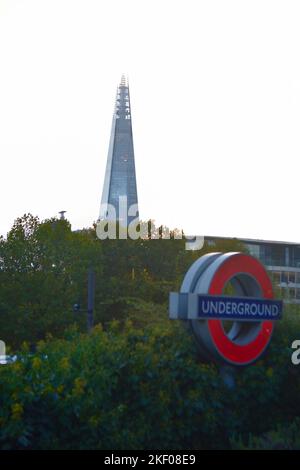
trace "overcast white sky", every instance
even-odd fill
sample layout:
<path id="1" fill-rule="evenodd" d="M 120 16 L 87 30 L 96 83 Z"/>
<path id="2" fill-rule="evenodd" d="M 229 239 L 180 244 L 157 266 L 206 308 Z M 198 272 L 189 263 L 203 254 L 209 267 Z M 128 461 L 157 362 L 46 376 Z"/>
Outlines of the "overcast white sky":
<path id="1" fill-rule="evenodd" d="M 28 211 L 44 219 L 55 215 L 64 208 L 74 229 L 92 225 L 99 211 L 116 87 L 123 72 L 129 75 L 139 202 L 142 219 L 153 218 L 172 227 L 177 226 L 189 233 L 299 241 L 300 116 L 300 1 L 236 0 L 180 0 L 0 0 L 0 109 L 1 201 L 0 234 L 6 235 L 15 218 Z"/>

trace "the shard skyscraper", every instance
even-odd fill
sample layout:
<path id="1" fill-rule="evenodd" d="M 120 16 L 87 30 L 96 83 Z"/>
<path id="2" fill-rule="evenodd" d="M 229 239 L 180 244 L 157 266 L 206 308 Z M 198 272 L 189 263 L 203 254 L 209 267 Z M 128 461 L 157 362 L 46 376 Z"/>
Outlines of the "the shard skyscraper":
<path id="1" fill-rule="evenodd" d="M 103 190 L 101 204 L 99 220 L 105 220 L 114 218 L 114 212 L 117 220 L 123 225 L 127 226 L 131 221 L 139 216 L 138 211 L 138 202 L 133 141 L 129 86 L 128 82 L 123 74 L 117 90 L 116 102 L 113 116 L 111 133 L 107 161 Z M 113 206 L 114 210 L 110 211 Z"/>

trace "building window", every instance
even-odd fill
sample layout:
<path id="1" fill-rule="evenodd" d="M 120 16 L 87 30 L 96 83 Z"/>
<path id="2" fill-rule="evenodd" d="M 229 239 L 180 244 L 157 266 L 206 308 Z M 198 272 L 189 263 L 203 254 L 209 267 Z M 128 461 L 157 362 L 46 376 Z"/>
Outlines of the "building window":
<path id="1" fill-rule="evenodd" d="M 294 288 L 290 288 L 289 291 L 289 298 L 291 299 L 295 299 L 296 295 L 296 291 L 295 293 L 296 290 Z"/>
<path id="2" fill-rule="evenodd" d="M 260 249 L 259 245 L 249 244 L 247 244 L 247 248 L 249 249 L 249 253 L 253 256 L 257 258 L 261 257 L 260 256 Z"/>
<path id="3" fill-rule="evenodd" d="M 295 283 L 295 273 L 293 272 L 289 272 L 289 282 L 291 283 Z"/>

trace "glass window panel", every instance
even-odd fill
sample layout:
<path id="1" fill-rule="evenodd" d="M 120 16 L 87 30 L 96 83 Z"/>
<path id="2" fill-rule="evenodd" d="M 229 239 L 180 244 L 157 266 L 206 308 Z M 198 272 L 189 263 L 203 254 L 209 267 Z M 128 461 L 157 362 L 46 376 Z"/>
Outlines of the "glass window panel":
<path id="1" fill-rule="evenodd" d="M 291 283 L 295 283 L 295 274 L 294 272 L 290 272 L 289 275 L 289 282 Z"/>
<path id="2" fill-rule="evenodd" d="M 294 299 L 296 295 L 295 289 L 294 288 L 290 288 L 289 291 L 289 297 L 290 299 Z"/>
<path id="3" fill-rule="evenodd" d="M 281 277 L 280 272 L 273 272 L 273 281 L 277 284 L 281 283 L 280 282 Z"/>

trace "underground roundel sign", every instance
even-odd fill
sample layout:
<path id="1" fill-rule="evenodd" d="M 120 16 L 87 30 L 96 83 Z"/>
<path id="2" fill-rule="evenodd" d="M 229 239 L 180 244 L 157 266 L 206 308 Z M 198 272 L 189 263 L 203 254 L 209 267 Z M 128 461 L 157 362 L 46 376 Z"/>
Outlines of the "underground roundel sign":
<path id="1" fill-rule="evenodd" d="M 270 342 L 274 326 L 274 321 L 280 319 L 282 314 L 282 301 L 274 300 L 272 285 L 264 266 L 254 257 L 241 253 L 212 253 L 202 256 L 192 264 L 185 276 L 179 293 L 170 292 L 169 307 L 169 315 L 171 319 L 179 319 L 189 321 L 193 333 L 197 342 L 201 355 L 206 359 L 238 366 L 250 365 L 260 357 Z M 224 290 L 230 284 L 233 294 L 225 295 Z"/>

